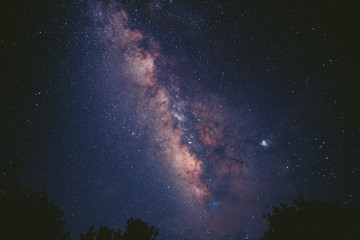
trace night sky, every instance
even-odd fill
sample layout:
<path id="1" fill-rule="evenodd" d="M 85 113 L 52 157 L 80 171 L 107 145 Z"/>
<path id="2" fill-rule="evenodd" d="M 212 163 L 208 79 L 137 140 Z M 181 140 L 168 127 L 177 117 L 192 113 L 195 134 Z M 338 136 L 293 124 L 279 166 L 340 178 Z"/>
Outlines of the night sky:
<path id="1" fill-rule="evenodd" d="M 341 201 L 346 204 L 360 204 L 360 100 L 356 45 L 357 24 L 353 4 L 342 1 L 179 1 L 94 1 L 13 1 L 11 6 L 1 8 L 1 122 L 0 135 L 2 159 L 22 158 L 25 166 L 20 180 L 23 184 L 46 192 L 51 200 L 64 211 L 65 227 L 75 239 L 91 225 L 123 228 L 128 217 L 139 218 L 160 229 L 160 239 L 258 239 L 268 227 L 262 215 L 281 202 L 288 203 L 301 195 L 310 200 Z"/>

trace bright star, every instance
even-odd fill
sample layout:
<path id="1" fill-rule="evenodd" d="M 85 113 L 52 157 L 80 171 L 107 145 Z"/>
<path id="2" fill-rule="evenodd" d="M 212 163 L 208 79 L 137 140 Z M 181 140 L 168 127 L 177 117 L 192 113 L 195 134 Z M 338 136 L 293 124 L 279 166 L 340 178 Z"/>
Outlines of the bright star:
<path id="1" fill-rule="evenodd" d="M 264 140 L 261 142 L 261 146 L 266 147 L 268 146 L 268 143 Z"/>

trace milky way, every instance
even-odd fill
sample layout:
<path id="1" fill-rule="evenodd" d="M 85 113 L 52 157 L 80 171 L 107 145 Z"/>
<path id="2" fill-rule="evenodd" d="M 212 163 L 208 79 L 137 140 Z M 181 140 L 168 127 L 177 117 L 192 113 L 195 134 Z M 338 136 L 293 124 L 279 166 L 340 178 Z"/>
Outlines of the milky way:
<path id="1" fill-rule="evenodd" d="M 129 28 L 127 13 L 123 10 L 117 10 L 114 4 L 106 7 L 99 5 L 92 6 L 92 13 L 98 26 L 97 32 L 100 41 L 104 42 L 108 57 L 104 63 L 112 75 L 110 83 L 112 88 L 124 87 L 129 94 L 126 101 L 136 103 L 131 107 L 136 109 L 136 117 L 147 129 L 148 152 L 153 156 L 154 164 L 160 164 L 156 159 L 166 162 L 166 169 L 164 174 L 174 181 L 177 187 L 178 195 L 189 209 L 183 215 L 183 221 L 188 222 L 192 233 L 201 236 L 212 233 L 222 236 L 238 231 L 239 224 L 245 224 L 248 217 L 242 202 L 246 204 L 247 209 L 250 205 L 245 201 L 252 201 L 258 190 L 250 188 L 248 179 L 252 177 L 250 156 L 250 150 L 246 143 L 249 138 L 251 123 L 244 121 L 239 123 L 234 121 L 234 113 L 241 114 L 239 110 L 229 108 L 224 101 L 209 93 L 193 92 L 193 96 L 185 96 L 179 86 L 179 82 L 188 81 L 190 86 L 197 85 L 192 83 L 194 79 L 181 79 L 177 76 L 161 74 L 161 70 L 166 67 L 166 62 L 171 61 L 161 53 L 161 46 L 149 37 L 137 30 Z M 172 226 L 180 232 L 184 230 L 184 223 L 180 226 Z M 176 224 L 171 221 L 168 225 Z M 160 79 L 167 78 L 166 82 Z"/>

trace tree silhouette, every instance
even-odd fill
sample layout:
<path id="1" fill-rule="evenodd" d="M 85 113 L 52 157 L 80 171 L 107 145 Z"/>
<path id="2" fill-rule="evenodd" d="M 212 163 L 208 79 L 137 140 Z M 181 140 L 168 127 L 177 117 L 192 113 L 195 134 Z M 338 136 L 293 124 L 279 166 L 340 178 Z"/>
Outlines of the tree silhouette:
<path id="1" fill-rule="evenodd" d="M 92 226 L 85 232 L 80 235 L 80 240 L 156 240 L 156 238 L 159 234 L 159 230 L 153 226 L 149 226 L 149 224 L 139 219 L 134 220 L 133 218 L 129 218 L 127 222 L 126 230 L 122 236 L 120 229 L 115 230 L 104 226 L 100 226 L 98 233 L 96 231 L 94 226 Z"/>
<path id="2" fill-rule="evenodd" d="M 22 167 L 22 162 L 18 160 L 14 161 L 0 161 L 0 239 L 52 239 L 59 240 L 68 239 L 69 234 L 63 231 L 64 222 L 62 219 L 63 213 L 57 206 L 49 201 L 45 193 L 41 192 L 36 192 L 29 188 L 23 187 L 17 182 L 18 172 Z"/>
<path id="3" fill-rule="evenodd" d="M 92 226 L 84 233 L 81 233 L 80 238 L 80 240 L 118 240 L 122 239 L 121 236 L 121 230 L 118 228 L 116 231 L 105 226 L 100 226 L 98 233 L 96 233 L 95 228 L 96 227 Z"/>
<path id="4" fill-rule="evenodd" d="M 359 207 L 345 205 L 338 202 L 334 203 L 330 203 L 317 201 L 306 201 L 301 197 L 293 201 L 293 205 L 289 206 L 281 203 L 279 207 L 274 207 L 272 214 L 268 213 L 263 216 L 268 220 L 269 228 L 265 233 L 261 240 L 304 239 L 360 239 L 360 211 Z"/>
<path id="5" fill-rule="evenodd" d="M 133 218 L 129 218 L 131 219 L 128 219 L 126 223 L 127 223 L 126 230 L 123 236 L 123 240 L 136 240 L 140 239 L 147 240 L 155 240 L 156 238 L 159 234 L 159 230 L 157 229 L 153 226 L 149 226 L 148 223 L 144 222 L 139 219 L 133 220 Z"/>

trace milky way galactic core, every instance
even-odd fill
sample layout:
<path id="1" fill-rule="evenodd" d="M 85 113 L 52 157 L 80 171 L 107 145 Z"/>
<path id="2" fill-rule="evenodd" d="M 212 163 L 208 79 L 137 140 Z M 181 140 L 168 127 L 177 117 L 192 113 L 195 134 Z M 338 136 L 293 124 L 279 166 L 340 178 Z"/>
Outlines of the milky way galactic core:
<path id="1" fill-rule="evenodd" d="M 222 235 L 237 231 L 239 222 L 245 223 L 250 216 L 242 210 L 242 201 L 248 201 L 256 195 L 256 188 L 251 189 L 248 179 L 252 177 L 250 152 L 245 139 L 251 134 L 248 130 L 250 123 L 233 121 L 235 112 L 242 113 L 237 110 L 233 110 L 214 94 L 204 93 L 196 90 L 196 84 L 193 79 L 181 79 L 174 74 L 167 74 L 165 70 L 171 62 L 176 69 L 176 62 L 161 54 L 161 45 L 141 32 L 128 26 L 128 14 L 123 10 L 117 10 L 113 4 L 107 7 L 97 4 L 91 8 L 94 20 L 98 27 L 97 32 L 99 40 L 104 44 L 107 56 L 103 64 L 111 77 L 107 79 L 110 91 L 114 91 L 114 101 L 116 101 L 118 87 L 126 91 L 126 101 L 136 116 L 137 121 L 147 129 L 146 133 L 148 142 L 146 150 L 154 164 L 164 164 L 164 173 L 174 181 L 179 198 L 186 204 L 188 211 L 182 216 L 194 233 L 199 234 L 207 234 L 203 229 Z M 181 82 L 188 82 L 185 88 L 189 93 L 185 95 L 180 86 Z M 229 216 L 236 220 L 235 224 L 225 219 Z M 221 223 L 227 225 L 225 230 Z"/>

